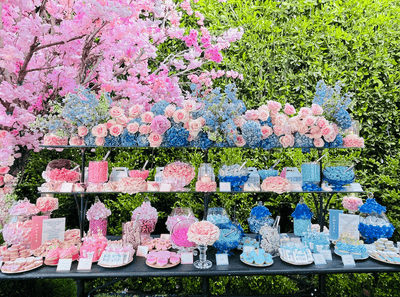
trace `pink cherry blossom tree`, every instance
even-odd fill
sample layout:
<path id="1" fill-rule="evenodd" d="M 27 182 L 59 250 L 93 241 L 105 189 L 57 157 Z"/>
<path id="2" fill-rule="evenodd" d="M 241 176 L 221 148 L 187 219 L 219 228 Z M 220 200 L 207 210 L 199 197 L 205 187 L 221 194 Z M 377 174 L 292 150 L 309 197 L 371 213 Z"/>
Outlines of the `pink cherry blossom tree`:
<path id="1" fill-rule="evenodd" d="M 127 99 L 132 103 L 138 103 L 148 107 L 159 100 L 165 100 L 179 104 L 184 98 L 183 84 L 190 82 L 210 87 L 213 79 L 225 75 L 224 71 L 202 71 L 201 67 L 207 63 L 220 63 L 223 58 L 221 52 L 243 36 L 242 28 L 233 28 L 214 37 L 204 25 L 204 16 L 193 9 L 189 0 L 180 1 L 166 0 L 0 0 L 0 167 L 11 166 L 10 174 L 22 171 L 31 150 L 38 151 L 42 134 L 31 126 L 37 117 L 45 117 L 49 110 L 49 103 L 75 90 L 80 86 L 99 92 L 106 91 L 111 93 L 113 100 Z M 184 13 L 196 19 L 199 27 L 190 29 L 182 27 L 181 20 Z M 172 42 L 178 45 L 179 51 L 174 50 L 167 56 L 159 50 Z M 230 72 L 229 76 L 242 78 L 239 74 Z"/>

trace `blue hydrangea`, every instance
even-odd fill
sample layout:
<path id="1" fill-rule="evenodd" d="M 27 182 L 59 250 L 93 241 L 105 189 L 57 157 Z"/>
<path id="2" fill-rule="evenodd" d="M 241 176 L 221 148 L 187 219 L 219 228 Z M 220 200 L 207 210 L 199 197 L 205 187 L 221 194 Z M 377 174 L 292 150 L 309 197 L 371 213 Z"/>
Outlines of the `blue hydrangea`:
<path id="1" fill-rule="evenodd" d="M 347 110 L 341 108 L 338 112 L 333 115 L 335 117 L 338 127 L 344 130 L 345 130 L 351 127 L 352 123 L 351 117 Z"/>
<path id="2" fill-rule="evenodd" d="M 107 147 L 116 147 L 121 146 L 121 144 L 122 134 L 118 136 L 107 135 L 105 138 L 105 142 L 104 146 Z"/>
<path id="3" fill-rule="evenodd" d="M 282 146 L 280 142 L 279 141 L 279 137 L 274 134 L 270 135 L 270 136 L 263 140 L 262 139 L 260 145 L 263 149 L 268 150 L 274 148 L 281 148 Z"/>
<path id="4" fill-rule="evenodd" d="M 161 100 L 153 105 L 151 109 L 151 112 L 153 112 L 154 116 L 159 115 L 164 115 L 165 108 L 170 104 L 166 101 L 165 100 Z"/>
<path id="5" fill-rule="evenodd" d="M 140 147 L 145 147 L 149 146 L 148 136 L 144 135 L 139 135 L 137 138 L 137 146 Z"/>
<path id="6" fill-rule="evenodd" d="M 198 147 L 204 150 L 209 148 L 213 145 L 213 141 L 209 139 L 207 133 L 203 132 L 200 132 L 196 138 L 191 142 L 191 145 L 194 147 Z"/>
<path id="7" fill-rule="evenodd" d="M 188 146 L 189 143 L 188 138 L 189 136 L 189 132 L 182 127 L 172 126 L 165 134 L 165 138 L 166 146 L 169 147 L 184 147 Z"/>
<path id="8" fill-rule="evenodd" d="M 342 147 L 343 145 L 343 139 L 341 134 L 338 134 L 333 142 L 329 143 L 330 142 L 325 142 L 324 147 L 328 147 L 332 148 L 337 147 Z"/>
<path id="9" fill-rule="evenodd" d="M 89 132 L 84 138 L 85 145 L 88 146 L 95 146 L 95 141 L 96 137 L 91 134 L 93 133 Z"/>
<path id="10" fill-rule="evenodd" d="M 267 125 L 268 126 L 272 128 L 273 128 L 274 125 L 273 125 L 270 117 L 268 117 L 267 121 L 260 121 L 260 125 L 263 126 Z"/>
<path id="11" fill-rule="evenodd" d="M 295 138 L 294 147 L 301 148 L 305 148 L 314 147 L 314 143 L 313 139 L 310 138 L 303 134 L 303 135 L 297 132 L 294 135 Z"/>
<path id="12" fill-rule="evenodd" d="M 127 129 L 124 129 L 124 131 L 121 136 L 121 145 L 125 147 L 136 147 L 137 145 L 137 134 L 136 132 L 135 134 L 129 133 Z"/>
<path id="13" fill-rule="evenodd" d="M 257 121 L 248 121 L 243 125 L 242 129 L 242 133 L 243 137 L 246 142 L 246 146 L 247 145 L 254 148 L 260 146 L 260 144 L 262 133 L 260 123 Z"/>
<path id="14" fill-rule="evenodd" d="M 223 141 L 221 142 L 215 142 L 215 147 L 219 147 L 221 148 L 226 147 L 230 147 L 228 143 L 229 142 Z"/>

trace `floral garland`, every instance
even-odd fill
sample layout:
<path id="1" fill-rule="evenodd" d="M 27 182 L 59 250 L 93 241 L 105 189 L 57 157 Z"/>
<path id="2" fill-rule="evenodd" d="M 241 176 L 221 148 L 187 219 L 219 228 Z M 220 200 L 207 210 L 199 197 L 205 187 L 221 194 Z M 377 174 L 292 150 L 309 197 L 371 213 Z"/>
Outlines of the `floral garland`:
<path id="1" fill-rule="evenodd" d="M 133 104 L 123 100 L 125 104 L 110 101 L 107 93 L 102 94 L 99 99 L 87 90 L 79 89 L 77 94 L 68 94 L 62 105 L 56 109 L 60 112 L 38 122 L 36 126 L 49 134 L 45 138 L 45 145 L 65 145 L 65 135 L 70 136 L 69 145 L 148 147 L 198 147 L 205 149 L 212 147 L 260 147 L 267 149 L 282 147 L 330 147 L 353 146 L 360 147 L 364 145 L 363 139 L 356 136 L 342 136 L 353 123 L 347 110 L 351 102 L 351 94 L 340 95 L 341 88 L 338 82 L 333 89 L 320 80 L 317 85 L 317 91 L 311 107 L 303 107 L 296 111 L 295 107 L 287 103 L 283 106 L 278 102 L 270 100 L 256 109 L 248 110 L 243 101 L 236 98 L 237 89 L 234 84 L 227 85 L 223 92 L 218 88 L 206 91 L 198 89 L 194 83 L 191 87 L 191 92 L 181 104 L 170 103 L 164 100 L 148 105 Z"/>

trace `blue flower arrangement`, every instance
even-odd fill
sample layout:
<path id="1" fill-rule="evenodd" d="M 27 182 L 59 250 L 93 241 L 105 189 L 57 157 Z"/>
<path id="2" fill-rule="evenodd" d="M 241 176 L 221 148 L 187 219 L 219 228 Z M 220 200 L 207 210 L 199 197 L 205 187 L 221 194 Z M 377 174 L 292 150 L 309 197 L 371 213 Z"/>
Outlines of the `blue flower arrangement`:
<path id="1" fill-rule="evenodd" d="M 169 104 L 167 101 L 163 100 L 161 100 L 153 105 L 150 111 L 154 114 L 154 116 L 160 115 L 164 115 L 165 109 Z"/>
<path id="2" fill-rule="evenodd" d="M 274 148 L 281 148 L 282 146 L 280 142 L 279 141 L 279 137 L 274 134 L 270 135 L 270 136 L 263 140 L 261 140 L 260 145 L 263 149 L 268 150 Z"/>
<path id="3" fill-rule="evenodd" d="M 93 133 L 89 132 L 88 133 L 84 138 L 84 141 L 86 146 L 95 146 L 95 141 L 96 137 L 91 134 Z"/>
<path id="4" fill-rule="evenodd" d="M 252 208 L 250 214 L 250 215 L 255 217 L 256 219 L 260 219 L 266 217 L 266 216 L 270 216 L 271 214 L 268 208 L 262 205 L 258 205 L 258 206 Z"/>
<path id="5" fill-rule="evenodd" d="M 123 133 L 121 135 L 121 146 L 126 147 L 135 147 L 138 145 L 137 142 L 137 133 L 133 134 L 127 131 L 129 130 L 125 129 Z"/>
<path id="6" fill-rule="evenodd" d="M 189 142 L 188 140 L 189 134 L 189 132 L 182 127 L 172 126 L 165 134 L 166 139 L 165 137 L 166 146 L 169 147 L 184 147 L 188 146 Z"/>
<path id="7" fill-rule="evenodd" d="M 122 146 L 121 142 L 122 138 L 122 134 L 118 136 L 107 135 L 105 138 L 105 141 L 104 146 L 107 147 L 115 147 Z"/>
<path id="8" fill-rule="evenodd" d="M 388 238 L 392 237 L 393 234 L 395 229 L 393 225 L 392 224 L 388 225 L 381 226 L 369 225 L 363 223 L 359 223 L 358 229 L 361 235 L 366 238 L 365 241 L 368 245 L 376 241 L 377 239 L 382 238 Z"/>
<path id="9" fill-rule="evenodd" d="M 385 213 L 387 208 L 381 205 L 373 198 L 368 198 L 366 202 L 361 206 L 360 205 L 359 210 L 361 213 L 365 213 L 370 214 L 374 212 L 378 214 Z"/>
<path id="10" fill-rule="evenodd" d="M 314 144 L 313 139 L 310 138 L 303 134 L 296 132 L 294 135 L 295 138 L 294 147 L 299 148 L 307 148 L 314 147 Z"/>
<path id="11" fill-rule="evenodd" d="M 204 132 L 200 132 L 195 139 L 191 142 L 192 146 L 201 148 L 201 149 L 205 150 L 213 146 L 213 141 L 209 139 L 207 134 Z"/>
<path id="12" fill-rule="evenodd" d="M 307 191 L 323 191 L 322 188 L 321 188 L 313 183 L 305 182 L 307 183 L 303 183 L 302 188 L 302 190 L 306 192 Z"/>
<path id="13" fill-rule="evenodd" d="M 149 144 L 148 137 L 145 135 L 139 135 L 137 138 L 137 146 L 140 147 L 145 147 L 149 146 Z"/>
<path id="14" fill-rule="evenodd" d="M 272 225 L 274 220 L 270 218 L 271 214 L 268 208 L 264 206 L 259 202 L 259 205 L 255 207 L 251 210 L 249 218 L 247 219 L 249 226 L 250 231 L 253 233 L 259 233 L 260 228 L 266 224 L 271 226 Z"/>
<path id="15" fill-rule="evenodd" d="M 294 218 L 297 219 L 311 219 L 313 216 L 313 214 L 309 208 L 305 203 L 298 203 L 296 207 L 294 212 L 290 215 Z"/>
<path id="16" fill-rule="evenodd" d="M 261 126 L 259 122 L 257 121 L 248 121 L 243 125 L 242 130 L 242 134 L 245 141 L 248 146 L 254 148 L 259 147 L 261 139 L 262 134 L 261 130 Z"/>
<path id="17" fill-rule="evenodd" d="M 341 134 L 338 134 L 333 142 L 329 143 L 330 142 L 325 142 L 324 147 L 335 148 L 335 147 L 339 147 L 343 146 L 343 138 Z"/>

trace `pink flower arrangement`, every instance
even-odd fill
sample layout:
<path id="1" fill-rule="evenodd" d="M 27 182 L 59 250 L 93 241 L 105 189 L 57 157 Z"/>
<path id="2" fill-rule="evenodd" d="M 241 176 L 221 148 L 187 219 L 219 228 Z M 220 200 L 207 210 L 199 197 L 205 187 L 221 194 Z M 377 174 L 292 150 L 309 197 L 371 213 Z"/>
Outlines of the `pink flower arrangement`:
<path id="1" fill-rule="evenodd" d="M 181 109 L 179 109 L 174 112 L 172 117 L 176 124 L 182 122 L 183 123 L 189 120 L 189 115 L 185 110 Z"/>
<path id="2" fill-rule="evenodd" d="M 139 128 L 139 133 L 143 135 L 148 134 L 152 133 L 151 132 L 151 127 L 148 125 L 141 125 Z"/>
<path id="3" fill-rule="evenodd" d="M 155 133 L 151 133 L 148 138 L 149 144 L 150 142 L 150 147 L 159 147 L 161 145 L 163 138 L 160 134 Z"/>
<path id="4" fill-rule="evenodd" d="M 185 100 L 183 103 L 183 107 L 185 111 L 190 112 L 194 111 L 196 108 L 196 102 L 193 100 Z"/>
<path id="5" fill-rule="evenodd" d="M 50 145 L 55 146 L 68 145 L 68 137 L 61 137 L 53 134 L 49 134 L 44 136 L 44 145 Z"/>
<path id="6" fill-rule="evenodd" d="M 106 124 L 100 124 L 96 126 L 95 125 L 92 129 L 92 132 L 93 136 L 98 137 L 106 137 L 108 133 L 108 128 Z M 111 127 L 113 125 L 110 125 L 110 129 Z"/>
<path id="7" fill-rule="evenodd" d="M 117 137 L 115 136 L 119 136 L 122 133 L 124 128 L 123 127 L 123 126 L 119 124 L 114 124 L 116 125 L 111 126 L 109 130 L 111 135 Z"/>
<path id="8" fill-rule="evenodd" d="M 166 165 L 163 171 L 163 178 L 168 178 L 172 177 L 176 178 L 181 179 L 183 180 L 185 185 L 187 185 L 194 179 L 195 175 L 195 168 L 188 164 L 179 161 Z"/>
<path id="9" fill-rule="evenodd" d="M 197 120 L 192 120 L 188 122 L 188 130 L 190 134 L 191 135 L 195 137 L 196 137 L 201 130 L 202 130 L 203 124 L 201 119 L 195 119 Z"/>
<path id="10" fill-rule="evenodd" d="M 137 105 L 133 105 L 129 110 L 129 116 L 133 118 L 137 118 L 141 113 L 143 109 L 143 106 L 141 105 L 135 104 Z"/>
<path id="11" fill-rule="evenodd" d="M 85 145 L 84 140 L 83 138 L 76 136 L 70 138 L 69 143 L 72 146 L 80 146 Z"/>
<path id="12" fill-rule="evenodd" d="M 362 199 L 353 195 L 349 195 L 351 196 L 344 196 L 342 202 L 342 206 L 346 209 L 352 211 L 358 211 L 359 207 L 359 206 L 363 205 L 363 203 Z"/>
<path id="13" fill-rule="evenodd" d="M 164 114 L 167 118 L 171 118 L 176 110 L 176 106 L 171 104 L 169 105 L 165 108 Z"/>
<path id="14" fill-rule="evenodd" d="M 280 194 L 287 192 L 290 192 L 292 188 L 290 182 L 285 178 L 283 178 L 279 176 L 276 176 L 272 177 L 268 177 L 263 181 L 261 185 L 261 189 L 264 191 L 269 191 L 274 192 Z"/>
<path id="15" fill-rule="evenodd" d="M 85 137 L 88 133 L 88 129 L 84 126 L 79 126 L 78 129 L 78 135 L 81 137 Z"/>
<path id="16" fill-rule="evenodd" d="M 96 145 L 99 146 L 104 146 L 105 142 L 105 138 L 103 137 L 96 137 L 95 142 Z"/>
<path id="17" fill-rule="evenodd" d="M 36 207 L 42 212 L 51 212 L 57 209 L 58 209 L 58 199 L 53 197 L 49 197 L 48 196 L 44 197 L 41 197 L 37 199 L 36 203 Z"/>
<path id="18" fill-rule="evenodd" d="M 290 115 L 292 115 L 296 113 L 296 111 L 294 107 L 294 106 L 287 103 L 286 102 L 284 110 L 285 114 Z"/>
<path id="19" fill-rule="evenodd" d="M 158 115 L 153 118 L 153 119 L 150 126 L 152 131 L 156 133 L 161 135 L 165 133 L 171 126 L 171 124 L 169 120 L 165 116 L 161 115 Z"/>
<path id="20" fill-rule="evenodd" d="M 355 134 L 350 134 L 343 138 L 343 145 L 346 147 L 364 147 L 364 139 L 360 137 L 359 137 Z"/>
<path id="21" fill-rule="evenodd" d="M 130 123 L 127 125 L 127 129 L 129 133 L 133 134 L 139 131 L 139 124 L 136 122 L 132 123 Z"/>
<path id="22" fill-rule="evenodd" d="M 0 167 L 0 175 L 3 175 L 8 173 L 10 169 L 9 167 Z"/>
<path id="23" fill-rule="evenodd" d="M 279 138 L 279 142 L 281 143 L 284 148 L 291 147 L 293 147 L 294 143 L 294 136 L 292 135 L 284 135 L 283 137 Z"/>
<path id="24" fill-rule="evenodd" d="M 38 214 L 39 210 L 34 204 L 30 203 L 28 199 L 26 198 L 23 200 L 21 200 L 15 203 L 9 210 L 9 214 L 13 216 L 17 216 L 24 215 L 26 216 Z"/>
<path id="25" fill-rule="evenodd" d="M 48 178 L 52 181 L 59 181 L 74 182 L 79 181 L 80 175 L 80 173 L 75 171 L 70 170 L 63 168 L 61 169 L 54 169 L 47 173 Z"/>
<path id="26" fill-rule="evenodd" d="M 111 215 L 111 211 L 105 207 L 105 206 L 101 201 L 97 201 L 99 202 L 94 203 L 87 212 L 86 214 L 87 218 L 89 221 L 94 220 L 105 219 L 109 216 Z"/>
<path id="27" fill-rule="evenodd" d="M 314 116 L 315 115 L 321 115 L 323 113 L 323 109 L 320 105 L 316 104 L 312 104 L 311 110 Z"/>
<path id="28" fill-rule="evenodd" d="M 192 224 L 189 228 L 187 233 L 188 237 L 188 240 L 195 243 L 199 245 L 210 245 L 214 244 L 214 242 L 218 240 L 220 235 L 220 229 L 216 226 L 210 222 L 206 221 L 199 221 L 201 222 L 196 222 Z"/>
<path id="29" fill-rule="evenodd" d="M 111 117 L 116 118 L 120 117 L 120 116 L 124 115 L 124 111 L 121 107 L 115 106 L 113 106 L 110 110 L 109 112 L 111 116 Z"/>
<path id="30" fill-rule="evenodd" d="M 151 112 L 146 112 L 142 114 L 141 113 L 141 117 L 140 115 L 142 121 L 149 124 L 151 123 L 154 117 L 154 114 Z"/>

